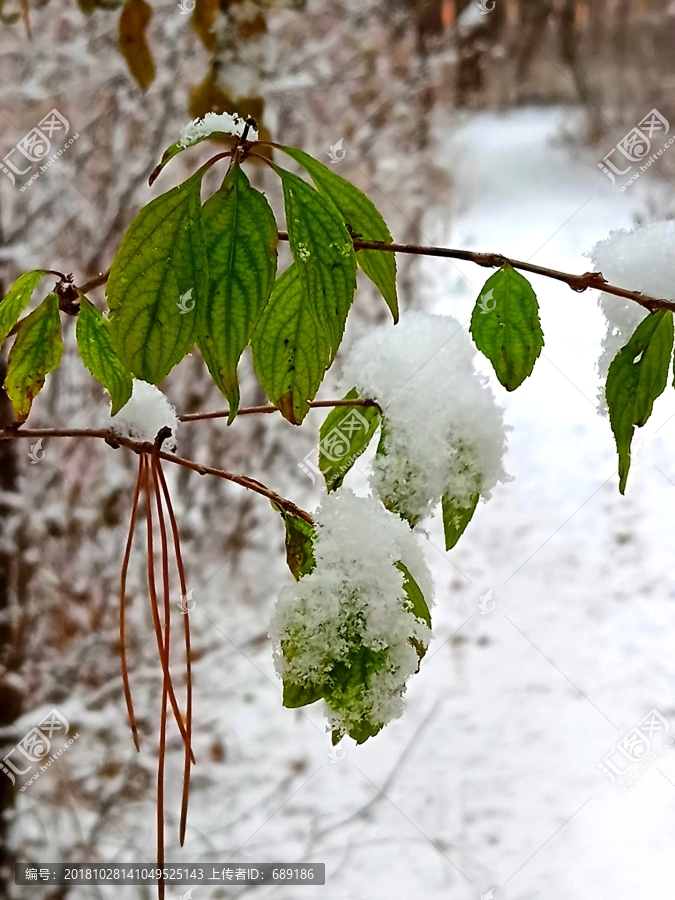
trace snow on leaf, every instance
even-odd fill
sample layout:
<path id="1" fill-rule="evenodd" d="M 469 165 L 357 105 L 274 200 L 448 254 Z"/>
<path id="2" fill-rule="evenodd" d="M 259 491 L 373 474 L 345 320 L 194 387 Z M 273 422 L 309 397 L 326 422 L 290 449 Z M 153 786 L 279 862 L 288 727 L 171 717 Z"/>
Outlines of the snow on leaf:
<path id="1" fill-rule="evenodd" d="M 486 500 L 497 483 L 509 480 L 502 465 L 506 447 L 506 432 L 502 414 L 486 379 L 474 370 L 475 350 L 459 323 L 451 317 L 410 313 L 397 325 L 381 326 L 359 340 L 347 353 L 343 366 L 343 386 L 357 384 L 361 396 L 375 399 L 383 412 L 381 440 L 373 465 L 372 485 L 388 508 L 403 516 L 413 525 L 430 515 L 444 495 L 459 507 L 470 507 L 473 494 L 479 492 Z"/>
<path id="2" fill-rule="evenodd" d="M 471 496 L 468 504 L 464 506 L 460 505 L 450 495 L 444 495 L 442 499 L 442 509 L 445 543 L 445 549 L 450 550 L 457 544 L 472 518 L 480 498 L 480 492 L 475 492 Z"/>
<path id="3" fill-rule="evenodd" d="M 275 663 L 290 697 L 322 697 L 328 705 L 330 725 L 334 733 L 347 733 L 360 743 L 378 732 L 387 722 L 401 714 L 407 678 L 417 670 L 420 654 L 428 645 L 430 637 L 427 600 L 432 593 L 430 576 L 415 536 L 401 519 L 386 511 L 375 497 L 360 498 L 343 488 L 327 496 L 316 516 L 315 568 L 280 594 L 271 631 L 277 646 Z"/>

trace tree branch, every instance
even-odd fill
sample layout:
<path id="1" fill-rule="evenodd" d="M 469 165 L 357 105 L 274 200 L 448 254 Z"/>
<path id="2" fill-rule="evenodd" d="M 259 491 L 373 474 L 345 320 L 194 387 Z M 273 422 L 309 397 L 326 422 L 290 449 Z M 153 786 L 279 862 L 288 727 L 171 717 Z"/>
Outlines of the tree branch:
<path id="1" fill-rule="evenodd" d="M 308 404 L 313 408 L 326 408 L 351 406 L 366 407 L 375 407 L 380 408 L 376 401 L 368 399 L 343 399 L 339 400 L 333 400 L 313 401 Z M 178 417 L 181 422 L 187 422 L 208 419 L 223 418 L 229 416 L 229 410 L 223 410 L 213 412 L 186 414 Z M 237 416 L 259 414 L 265 414 L 274 413 L 279 411 L 278 407 L 271 405 L 259 406 L 238 409 Z"/>
<path id="2" fill-rule="evenodd" d="M 485 268 L 499 268 L 504 265 L 509 265 L 513 268 L 557 280 L 567 284 L 573 291 L 582 292 L 588 289 L 595 289 L 636 302 L 651 312 L 660 309 L 666 309 L 675 312 L 675 301 L 657 298 L 609 284 L 600 272 L 589 272 L 579 275 L 564 272 L 509 258 L 497 253 L 481 253 L 472 251 L 438 247 L 430 247 L 408 244 L 386 243 L 354 239 L 353 243 L 355 250 L 371 250 L 464 260 Z M 81 294 L 105 283 L 109 273 L 104 273 L 76 288 Z M 282 231 L 278 233 L 279 240 L 288 241 L 288 233 Z"/>
<path id="3" fill-rule="evenodd" d="M 113 448 L 123 446 L 138 454 L 151 454 L 153 450 L 153 443 L 135 441 L 121 436 L 109 429 L 75 429 L 61 428 L 19 429 L 17 427 L 0 430 L 0 442 L 23 438 L 38 438 L 67 437 L 104 439 Z M 211 475 L 232 482 L 267 498 L 283 510 L 313 525 L 313 520 L 310 514 L 298 507 L 293 503 L 270 489 L 260 482 L 247 476 L 236 475 L 223 470 L 199 464 L 193 461 L 160 450 L 157 455 L 162 459 L 184 467 L 203 475 Z"/>

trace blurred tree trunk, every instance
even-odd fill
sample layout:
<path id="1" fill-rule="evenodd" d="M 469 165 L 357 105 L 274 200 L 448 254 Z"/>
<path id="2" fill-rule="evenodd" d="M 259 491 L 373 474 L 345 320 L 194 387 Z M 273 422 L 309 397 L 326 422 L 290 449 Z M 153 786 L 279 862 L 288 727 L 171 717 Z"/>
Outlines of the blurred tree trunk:
<path id="1" fill-rule="evenodd" d="M 631 0 L 619 0 L 615 15 L 614 40 L 615 57 L 619 61 L 623 61 L 628 48 L 628 24 L 631 7 Z"/>
<path id="2" fill-rule="evenodd" d="M 521 82 L 526 78 L 531 63 L 537 48 L 542 42 L 548 21 L 553 11 L 553 0 L 538 0 L 534 3 L 529 0 L 520 0 L 518 11 L 518 25 L 519 33 L 518 45 L 515 49 L 517 59 L 516 72 L 517 81 Z"/>
<path id="3" fill-rule="evenodd" d="M 590 0 L 589 9 L 589 50 L 595 60 L 602 51 L 607 31 L 606 26 L 607 9 L 606 0 Z"/>
<path id="4" fill-rule="evenodd" d="M 456 102 L 459 107 L 465 107 L 485 89 L 485 73 L 488 54 L 501 35 L 506 19 L 506 5 L 502 2 L 495 2 L 491 11 L 483 16 L 478 23 L 460 28 L 458 35 L 458 61 L 456 85 Z M 456 14 L 459 18 L 473 0 L 456 0 Z"/>

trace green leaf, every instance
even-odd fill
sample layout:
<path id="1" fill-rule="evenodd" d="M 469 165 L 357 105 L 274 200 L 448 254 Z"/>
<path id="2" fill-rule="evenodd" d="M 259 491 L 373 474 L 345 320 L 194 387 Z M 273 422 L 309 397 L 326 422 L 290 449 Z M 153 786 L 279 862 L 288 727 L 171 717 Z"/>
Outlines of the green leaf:
<path id="1" fill-rule="evenodd" d="M 352 240 L 334 205 L 302 179 L 279 167 L 274 166 L 282 181 L 289 241 L 303 293 L 309 309 L 328 339 L 329 364 L 337 352 L 356 287 L 356 266 Z"/>
<path id="2" fill-rule="evenodd" d="M 14 327 L 19 317 L 30 301 L 33 292 L 46 270 L 33 270 L 18 277 L 0 304 L 0 346 L 2 345 Z"/>
<path id="3" fill-rule="evenodd" d="M 466 529 L 473 516 L 480 497 L 480 493 L 476 492 L 471 495 L 469 505 L 465 507 L 461 506 L 450 495 L 444 495 L 442 499 L 442 510 L 445 541 L 445 549 L 450 550 L 455 546 Z"/>
<path id="4" fill-rule="evenodd" d="M 17 420 L 22 423 L 28 417 L 33 400 L 43 386 L 46 374 L 58 368 L 63 351 L 58 296 L 51 292 L 39 306 L 22 321 L 9 356 L 5 381 L 5 387 L 13 408 Z"/>
<path id="5" fill-rule="evenodd" d="M 90 372 L 107 390 L 111 399 L 111 415 L 115 415 L 130 399 L 132 392 L 132 377 L 125 367 L 112 342 L 109 323 L 100 312 L 86 297 L 82 296 L 80 302 L 80 311 L 77 319 L 76 332 L 76 340 L 83 363 Z"/>
<path id="6" fill-rule="evenodd" d="M 352 184 L 306 153 L 295 148 L 283 146 L 279 148 L 292 158 L 308 172 L 320 192 L 330 198 L 340 212 L 352 235 L 365 241 L 392 242 L 392 236 L 383 218 L 370 199 Z M 396 323 L 399 317 L 396 283 L 396 260 L 394 254 L 386 251 L 368 250 L 357 250 L 356 255 L 357 263 L 380 291 L 391 312 Z"/>
<path id="7" fill-rule="evenodd" d="M 312 301 L 304 291 L 297 264 L 293 264 L 276 280 L 269 300 L 258 323 L 252 340 L 253 364 L 270 401 L 279 408 L 285 418 L 293 424 L 300 424 L 309 410 L 309 403 L 317 393 L 331 359 L 328 338 L 312 311 Z"/>
<path id="8" fill-rule="evenodd" d="M 230 409 L 229 424 L 235 416 L 239 405 L 238 362 L 252 335 L 255 326 L 272 290 L 277 266 L 277 227 L 271 208 L 263 195 L 252 187 L 239 165 L 232 165 L 221 188 L 203 206 L 203 215 L 209 271 L 209 289 L 204 302 L 199 306 L 197 343 L 216 385 L 228 399 Z"/>
<path id="9" fill-rule="evenodd" d="M 635 427 L 644 425 L 651 414 L 654 401 L 664 390 L 667 382 L 673 343 L 673 316 L 669 310 L 660 310 L 650 314 L 639 324 L 630 340 L 619 352 L 609 367 L 605 391 L 611 426 L 615 437 L 619 458 L 620 493 L 624 493 L 630 465 L 630 449 Z"/>
<path id="10" fill-rule="evenodd" d="M 316 537 L 316 531 L 311 524 L 300 518 L 284 511 L 280 510 L 285 526 L 285 543 L 287 564 L 296 581 L 300 580 L 303 576 L 309 574 L 315 567 L 315 561 L 313 548 Z"/>
<path id="11" fill-rule="evenodd" d="M 142 209 L 126 231 L 112 265 L 107 285 L 108 304 L 112 313 L 110 320 L 114 342 L 127 368 L 137 377 L 154 384 L 158 384 L 194 345 L 197 315 L 193 310 L 204 302 L 207 289 L 207 266 L 200 197 L 202 169 L 184 183 L 153 200 Z"/>
<path id="12" fill-rule="evenodd" d="M 340 406 L 333 409 L 326 418 L 320 430 L 319 453 L 319 467 L 324 476 L 328 493 L 339 487 L 356 460 L 366 449 L 379 425 L 381 416 L 378 408 L 374 406 Z M 357 399 L 359 395 L 357 389 L 353 388 L 343 399 L 350 400 Z"/>
<path id="13" fill-rule="evenodd" d="M 539 318 L 537 298 L 529 282 L 512 267 L 505 265 L 487 280 L 480 294 L 472 314 L 470 329 L 477 347 L 491 360 L 500 383 L 509 391 L 513 391 L 530 375 L 544 345 L 543 334 Z"/>
<path id="14" fill-rule="evenodd" d="M 283 681 L 283 698 L 282 703 L 285 708 L 299 708 L 315 702 L 322 698 L 322 688 L 311 684 L 306 685 L 288 681 Z"/>
<path id="15" fill-rule="evenodd" d="M 398 561 L 395 565 L 403 574 L 403 588 L 411 605 L 411 610 L 415 617 L 425 622 L 430 629 L 431 627 L 431 618 L 429 609 L 423 594 L 419 586 L 408 569 L 402 561 Z"/>

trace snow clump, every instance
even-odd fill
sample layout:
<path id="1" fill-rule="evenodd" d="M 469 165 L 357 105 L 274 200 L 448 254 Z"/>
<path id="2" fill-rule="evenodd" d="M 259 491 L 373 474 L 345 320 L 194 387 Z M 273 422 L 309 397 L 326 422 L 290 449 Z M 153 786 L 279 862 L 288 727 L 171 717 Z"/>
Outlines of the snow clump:
<path id="1" fill-rule="evenodd" d="M 280 593 L 270 631 L 276 644 L 275 665 L 284 682 L 284 704 L 297 707 L 324 697 L 330 710 L 329 719 L 335 742 L 346 732 L 360 743 L 378 732 L 387 722 L 401 715 L 407 678 L 416 671 L 432 634 L 424 620 L 414 613 L 404 588 L 404 572 L 395 564 L 402 562 L 412 576 L 430 606 L 433 589 L 431 577 L 415 535 L 401 518 L 387 511 L 375 497 L 358 497 L 344 487 L 326 496 L 316 518 L 315 569 Z M 425 619 L 429 618 L 428 606 L 421 612 Z M 297 702 L 287 702 L 292 694 Z"/>
<path id="2" fill-rule="evenodd" d="M 237 114 L 207 112 L 203 119 L 196 118 L 181 129 L 179 136 L 179 144 L 184 148 L 191 146 L 201 139 L 216 133 L 223 133 L 239 137 L 243 135 L 247 122 Z M 258 133 L 254 128 L 249 128 L 247 139 L 254 141 L 258 139 Z"/>
<path id="3" fill-rule="evenodd" d="M 109 417 L 106 426 L 119 435 L 133 440 L 154 442 L 159 431 L 167 425 L 171 430 L 173 436 L 162 444 L 162 449 L 174 451 L 176 447 L 175 440 L 179 421 L 174 407 L 157 387 L 144 381 L 134 379 L 132 396 L 123 408 L 113 417 Z"/>
<path id="4" fill-rule="evenodd" d="M 476 371 L 473 364 L 475 350 L 470 338 L 455 318 L 409 312 L 397 326 L 389 324 L 375 329 L 355 344 L 344 361 L 342 386 L 348 388 L 357 387 L 361 395 L 376 400 L 384 412 L 383 437 L 373 465 L 373 486 L 389 509 L 402 515 L 413 525 L 431 514 L 443 495 L 448 495 L 458 506 L 469 507 L 472 494 L 479 493 L 486 500 L 497 483 L 510 480 L 502 466 L 507 444 L 502 408 L 498 407 L 486 377 Z"/>
<path id="5" fill-rule="evenodd" d="M 675 299 L 675 221 L 666 221 L 638 226 L 633 231 L 619 230 L 612 231 L 607 239 L 599 242 L 586 254 L 593 262 L 595 271 L 602 272 L 606 281 L 614 285 L 662 299 Z M 605 317 L 607 325 L 606 333 L 602 341 L 602 352 L 598 362 L 598 372 L 603 382 L 599 396 L 599 409 L 606 415 L 606 405 L 604 395 L 604 383 L 611 363 L 619 351 L 625 346 L 639 324 L 648 314 L 648 310 L 631 300 L 603 293 L 599 297 L 599 305 Z"/>

